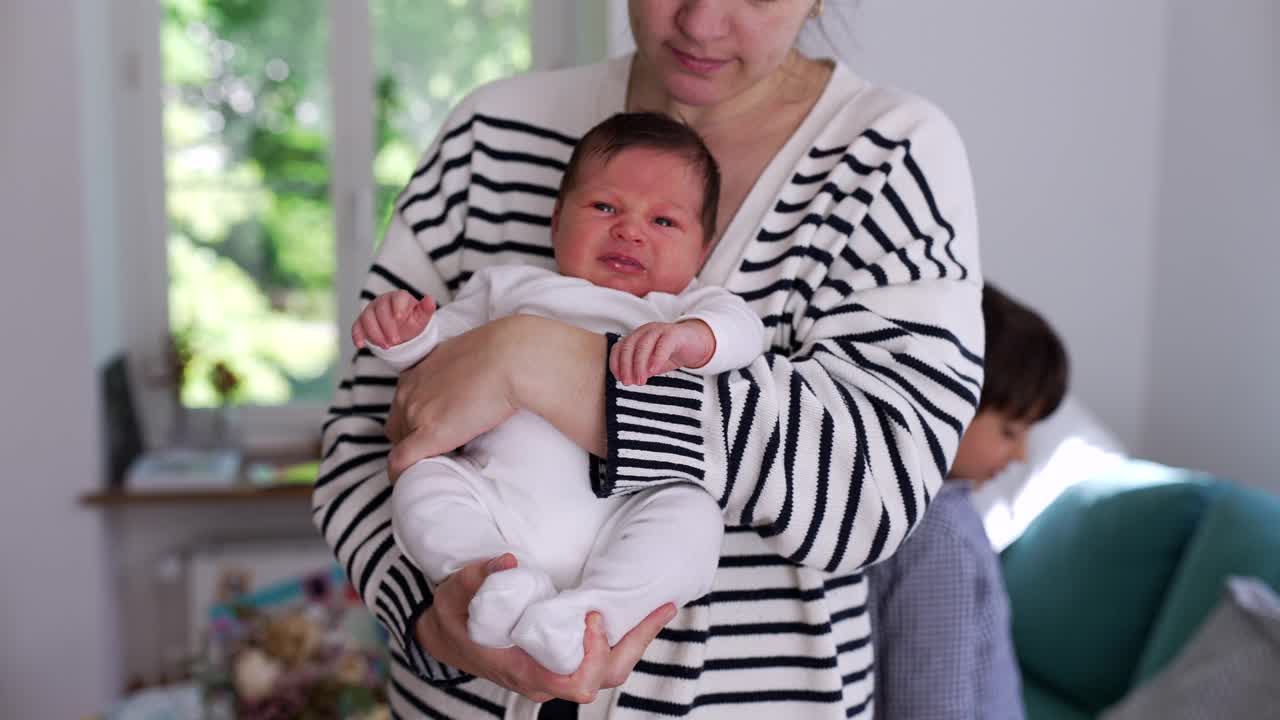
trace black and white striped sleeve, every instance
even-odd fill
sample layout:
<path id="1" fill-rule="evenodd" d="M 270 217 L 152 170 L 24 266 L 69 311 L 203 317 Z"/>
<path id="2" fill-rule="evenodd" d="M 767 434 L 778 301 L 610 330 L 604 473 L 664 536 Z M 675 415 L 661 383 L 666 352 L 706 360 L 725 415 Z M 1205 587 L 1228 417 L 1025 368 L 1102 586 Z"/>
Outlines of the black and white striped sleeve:
<path id="1" fill-rule="evenodd" d="M 393 369 L 366 349 L 357 352 L 336 394 L 323 428 L 323 458 L 313 495 L 313 520 L 364 601 L 394 639 L 391 651 L 429 683 L 451 684 L 471 677 L 428 657 L 416 643 L 413 631 L 416 620 L 430 605 L 433 595 L 425 577 L 400 550 L 392 537 L 390 500 L 392 488 L 386 472 L 389 447 L 384 428 L 398 377 Z M 425 292 L 443 304 L 452 297 L 444 276 L 457 274 L 456 268 L 442 268 L 431 255 L 431 246 L 450 242 L 462 235 L 467 209 L 471 139 L 470 114 L 464 104 L 455 111 L 397 202 L 388 230 L 360 293 L 365 303 L 382 293 L 402 288 L 420 298 Z"/>
<path id="2" fill-rule="evenodd" d="M 787 298 L 765 325 L 789 325 L 785 341 L 744 369 L 706 378 L 679 372 L 653 379 L 644 387 L 623 387 L 610 377 L 606 388 L 609 455 L 594 481 L 599 495 L 620 494 L 667 482 L 695 482 L 708 490 L 724 509 L 727 523 L 753 526 L 784 558 L 829 572 L 847 573 L 893 553 L 917 522 L 946 475 L 960 437 L 975 411 L 982 375 L 982 324 L 974 200 L 966 155 L 953 126 L 937 114 L 891 133 L 868 128 L 844 147 L 814 148 L 808 156 L 828 165 L 817 182 L 797 176 L 785 189 L 743 262 L 742 276 L 759 269 L 759 287 L 742 293 L 749 299 Z"/>

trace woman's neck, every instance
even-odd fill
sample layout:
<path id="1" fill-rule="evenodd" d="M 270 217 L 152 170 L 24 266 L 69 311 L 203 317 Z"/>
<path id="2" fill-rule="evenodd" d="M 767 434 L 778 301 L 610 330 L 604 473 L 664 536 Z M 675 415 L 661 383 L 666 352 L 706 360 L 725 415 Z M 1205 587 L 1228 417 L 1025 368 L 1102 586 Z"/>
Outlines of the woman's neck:
<path id="1" fill-rule="evenodd" d="M 808 95 L 808 80 L 814 76 L 813 69 L 822 65 L 793 50 L 775 71 L 740 93 L 715 104 L 698 106 L 681 103 L 667 92 L 637 54 L 632 64 L 626 98 L 626 110 L 631 111 L 655 111 L 679 118 L 697 131 L 704 134 L 753 123 L 773 113 L 779 105 Z"/>

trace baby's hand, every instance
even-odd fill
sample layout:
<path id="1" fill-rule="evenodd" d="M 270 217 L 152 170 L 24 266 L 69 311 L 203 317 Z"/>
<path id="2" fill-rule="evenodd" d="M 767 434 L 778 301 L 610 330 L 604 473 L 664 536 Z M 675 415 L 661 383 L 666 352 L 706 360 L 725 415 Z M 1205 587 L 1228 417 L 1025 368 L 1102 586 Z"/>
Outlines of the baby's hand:
<path id="1" fill-rule="evenodd" d="M 614 345 L 609 360 L 610 371 L 623 385 L 644 385 L 651 376 L 659 375 L 680 367 L 695 368 L 707 364 L 714 353 L 716 345 L 714 335 L 708 325 L 700 320 L 690 320 L 677 323 L 647 323 Z"/>
<path id="2" fill-rule="evenodd" d="M 433 315 L 436 308 L 435 300 L 425 295 L 421 301 L 416 300 L 408 291 L 398 290 L 377 297 L 364 308 L 352 327 L 352 341 L 357 348 L 363 348 L 367 341 L 384 349 L 406 342 L 423 331 Z"/>

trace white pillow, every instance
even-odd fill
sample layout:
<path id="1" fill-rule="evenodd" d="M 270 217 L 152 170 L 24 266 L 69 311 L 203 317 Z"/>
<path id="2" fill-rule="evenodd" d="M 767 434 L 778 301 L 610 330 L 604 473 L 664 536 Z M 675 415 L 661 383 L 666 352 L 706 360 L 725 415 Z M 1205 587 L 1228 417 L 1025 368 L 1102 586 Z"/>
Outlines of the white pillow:
<path id="1" fill-rule="evenodd" d="M 1280 599 L 1265 582 L 1257 578 L 1231 577 L 1227 582 L 1226 596 L 1171 663 L 1146 684 L 1136 689 L 1103 715 L 1104 720 L 1216 720 L 1220 718 L 1276 718 L 1280 700 Z"/>
<path id="2" fill-rule="evenodd" d="M 1014 464 L 973 493 L 972 499 L 983 519 L 988 536 L 997 552 L 1002 550 L 1019 537 L 1034 518 L 1067 488 L 1123 462 L 1127 453 L 1117 438 L 1089 410 L 1069 394 L 1055 413 L 1033 427 L 1028 436 L 1027 462 Z"/>

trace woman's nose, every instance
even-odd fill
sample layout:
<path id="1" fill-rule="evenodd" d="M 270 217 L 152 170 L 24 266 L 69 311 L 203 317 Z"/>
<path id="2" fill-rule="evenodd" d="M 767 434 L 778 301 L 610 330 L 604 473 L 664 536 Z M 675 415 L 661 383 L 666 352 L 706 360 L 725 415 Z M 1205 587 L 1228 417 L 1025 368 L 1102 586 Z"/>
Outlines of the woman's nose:
<path id="1" fill-rule="evenodd" d="M 727 22 L 727 14 L 722 6 L 723 0 L 685 0 L 677 12 L 676 22 L 680 30 L 691 40 L 702 41 L 718 38 L 724 35 Z"/>

